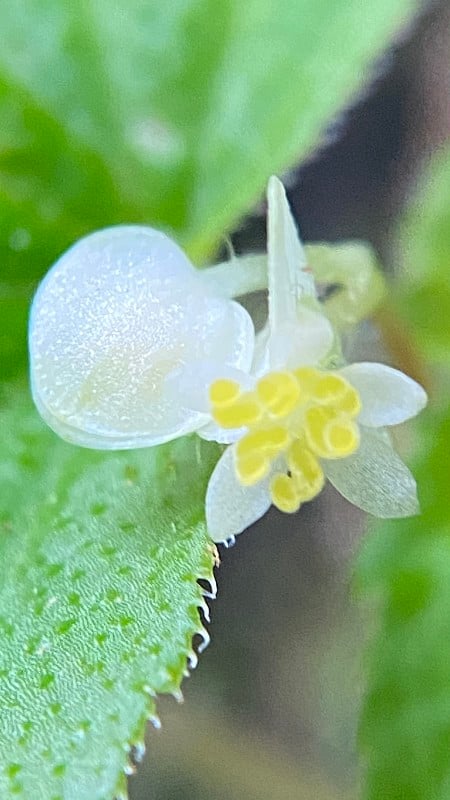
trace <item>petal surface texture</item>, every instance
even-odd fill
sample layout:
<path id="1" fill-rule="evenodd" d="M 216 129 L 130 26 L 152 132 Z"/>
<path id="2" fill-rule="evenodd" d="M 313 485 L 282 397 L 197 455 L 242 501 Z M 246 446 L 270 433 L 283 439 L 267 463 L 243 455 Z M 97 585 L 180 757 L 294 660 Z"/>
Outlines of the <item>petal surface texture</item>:
<path id="1" fill-rule="evenodd" d="M 361 397 L 362 409 L 358 419 L 361 424 L 371 427 L 380 427 L 398 424 L 418 414 L 425 406 L 427 402 L 427 395 L 424 389 L 412 379 L 403 373 L 391 367 L 381 364 L 369 362 L 351 364 L 339 371 L 356 389 Z"/>
<path id="2" fill-rule="evenodd" d="M 342 460 L 330 461 L 321 461 L 326 477 L 344 497 L 356 506 L 373 515 L 382 518 L 389 518 L 409 516 L 419 513 L 415 481 L 409 470 L 394 450 L 385 431 L 361 427 L 361 439 L 359 449 L 352 455 Z"/>
<path id="3" fill-rule="evenodd" d="M 29 334 L 32 393 L 42 417 L 59 435 L 79 445 L 105 449 L 137 448 L 160 443 L 194 430 L 205 423 L 205 415 L 194 409 L 183 407 L 183 396 L 166 393 L 165 382 L 168 375 L 188 362 L 209 359 L 245 370 L 250 367 L 253 354 L 254 330 L 250 317 L 238 303 L 216 296 L 203 285 L 200 272 L 193 267 L 181 249 L 163 233 L 143 226 L 116 226 L 87 236 L 65 253 L 54 266 L 40 285 L 32 306 Z"/>
<path id="4" fill-rule="evenodd" d="M 265 514 L 271 504 L 271 500 L 268 487 L 268 479 L 260 482 L 253 486 L 243 486 L 237 478 L 234 460 L 234 447 L 228 447 L 219 460 L 211 476 L 206 493 L 206 519 L 208 532 L 214 541 L 219 542 L 227 541 L 240 533 Z"/>

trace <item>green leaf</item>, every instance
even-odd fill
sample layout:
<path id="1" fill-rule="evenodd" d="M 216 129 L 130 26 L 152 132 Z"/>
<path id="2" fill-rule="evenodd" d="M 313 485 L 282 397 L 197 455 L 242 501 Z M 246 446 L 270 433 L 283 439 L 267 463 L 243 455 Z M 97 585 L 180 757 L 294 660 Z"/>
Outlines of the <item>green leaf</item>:
<path id="1" fill-rule="evenodd" d="M 38 208 L 58 226 L 61 215 L 67 215 L 67 224 L 85 222 L 86 228 L 101 217 L 104 222 L 116 219 L 119 205 L 129 216 L 129 221 L 146 219 L 155 224 L 170 226 L 197 255 L 204 255 L 262 191 L 269 173 L 284 169 L 316 147 L 321 129 L 359 87 L 370 64 L 418 5 L 412 0 L 318 0 L 249 0 L 245 4 L 234 0 L 176 0 L 162 7 L 160 2 L 79 1 L 64 5 L 58 0 L 19 0 L 1 7 L 0 75 L 7 95 L 0 109 L 10 124 L 0 135 L 1 152 L 7 143 L 5 189 L 21 199 L 28 198 L 30 187 Z M 65 136 L 67 150 L 60 165 L 52 142 L 61 145 Z M 100 179 L 98 186 L 88 180 L 95 168 Z"/>
<path id="2" fill-rule="evenodd" d="M 450 344 L 450 292 L 449 273 L 450 251 L 450 151 L 446 150 L 433 161 L 431 169 L 426 172 L 422 186 L 410 208 L 402 227 L 402 255 L 404 276 L 399 286 L 396 301 L 397 307 L 409 325 L 416 344 L 425 355 L 433 360 L 447 363 Z"/>
<path id="3" fill-rule="evenodd" d="M 0 531 L 0 694 L 3 702 L 0 718 L 0 797 L 45 800 L 109 800 L 123 788 L 123 769 L 127 767 L 131 745 L 141 751 L 145 721 L 155 715 L 154 697 L 157 692 L 177 693 L 189 658 L 195 660 L 191 638 L 197 633 L 206 638 L 197 607 L 204 605 L 203 591 L 196 581 L 200 578 L 212 582 L 213 551 L 203 521 L 204 492 L 208 475 L 217 456 L 217 447 L 191 438 L 148 451 L 107 455 L 76 448 L 56 440 L 32 411 L 22 406 L 4 414 L 1 423 L 4 455 L 1 468 L 2 513 Z"/>
<path id="4" fill-rule="evenodd" d="M 448 443 L 450 439 L 450 405 L 440 415 L 430 416 L 422 427 L 422 460 L 415 471 L 421 491 L 422 515 L 413 519 L 382 523 L 366 541 L 358 564 L 358 582 L 364 593 L 375 592 L 379 599 L 379 631 L 371 645 L 369 681 L 361 725 L 361 747 L 366 759 L 366 779 L 364 797 L 368 800 L 424 800 L 447 800 L 450 786 L 450 639 L 448 632 L 450 613 L 450 512 L 447 499 L 450 476 L 448 457 Z"/>
<path id="5" fill-rule="evenodd" d="M 419 453 L 416 470 L 422 514 L 416 518 L 380 524 L 363 545 L 357 568 L 357 582 L 361 593 L 378 598 L 378 631 L 371 642 L 368 684 L 361 727 L 361 744 L 366 760 L 365 800 L 447 800 L 450 790 L 450 511 L 448 499 L 450 480 L 449 442 L 450 438 L 450 407 L 447 388 L 449 379 L 447 350 L 446 369 L 440 368 L 440 379 L 433 392 L 434 411 L 424 414 L 417 426 Z M 401 232 L 399 253 L 403 253 L 405 272 L 398 294 L 414 338 L 419 362 L 424 353 L 440 361 L 447 338 L 450 306 L 448 299 L 448 265 L 450 261 L 450 153 L 436 161 L 426 178 L 426 190 L 419 193 Z"/>

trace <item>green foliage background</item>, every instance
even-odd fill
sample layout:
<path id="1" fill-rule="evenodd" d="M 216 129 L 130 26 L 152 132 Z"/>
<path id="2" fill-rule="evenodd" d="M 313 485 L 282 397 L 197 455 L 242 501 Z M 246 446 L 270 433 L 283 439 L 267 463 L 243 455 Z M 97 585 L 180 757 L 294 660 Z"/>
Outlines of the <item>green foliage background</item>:
<path id="1" fill-rule="evenodd" d="M 189 439 L 149 451 L 106 455 L 70 447 L 46 430 L 31 407 L 26 386 L 26 322 L 29 303 L 37 282 L 60 252 L 85 232 L 116 222 L 146 222 L 171 231 L 199 263 L 212 254 L 220 238 L 262 194 L 268 176 L 306 157 L 319 143 L 324 126 L 356 92 L 374 60 L 417 6 L 412 0 L 277 0 L 157 2 L 18 0 L 0 8 L 0 349 L 2 409 L 0 423 L 0 797 L 42 800 L 107 800 L 126 793 L 125 774 L 132 746 L 141 749 L 146 719 L 155 715 L 155 693 L 178 693 L 195 633 L 205 636 L 198 608 L 205 602 L 197 579 L 212 581 L 214 554 L 205 529 L 202 506 L 206 483 L 218 450 Z M 425 515 L 412 522 L 385 524 L 368 542 L 357 569 L 361 591 L 375 585 L 381 598 L 381 628 L 376 641 L 362 732 L 367 763 L 367 798 L 444 798 L 449 790 L 447 743 L 449 739 L 447 616 L 448 529 L 446 447 L 448 408 L 431 413 L 420 430 L 423 455 L 419 471 Z M 401 240 L 407 270 L 396 301 L 422 353 L 442 362 L 448 345 L 448 166 L 439 166 L 421 203 L 429 213 L 411 217 Z M 448 375 L 441 369 L 432 383 L 445 398 Z M 436 292 L 441 300 L 436 325 Z"/>
<path id="2" fill-rule="evenodd" d="M 450 467 L 449 454 L 450 434 L 449 371 L 450 299 L 448 288 L 448 266 L 450 262 L 450 152 L 445 152 L 435 159 L 427 173 L 399 233 L 399 250 L 404 261 L 402 277 L 397 286 L 393 306 L 415 344 L 417 359 L 431 390 L 431 406 L 417 423 L 417 455 L 415 472 L 420 490 L 422 514 L 416 518 L 381 523 L 365 542 L 357 568 L 357 579 L 361 593 L 378 597 L 381 624 L 372 644 L 370 675 L 361 728 L 361 741 L 367 764 L 365 796 L 371 800 L 389 797 L 393 800 L 444 800 L 450 793 L 450 509 L 449 501 Z"/>

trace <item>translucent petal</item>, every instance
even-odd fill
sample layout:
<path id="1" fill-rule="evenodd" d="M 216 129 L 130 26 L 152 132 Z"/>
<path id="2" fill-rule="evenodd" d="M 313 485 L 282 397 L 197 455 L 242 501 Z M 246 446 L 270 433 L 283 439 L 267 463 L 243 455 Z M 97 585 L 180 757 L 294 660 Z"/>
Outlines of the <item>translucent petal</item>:
<path id="1" fill-rule="evenodd" d="M 279 326 L 276 332 L 270 336 L 268 347 L 270 364 L 271 368 L 287 367 L 292 369 L 304 365 L 318 364 L 328 353 L 334 341 L 334 334 L 331 324 L 323 314 L 305 307 L 299 306 L 297 310 L 297 318 L 295 323 L 287 322 Z"/>
<path id="2" fill-rule="evenodd" d="M 253 354 L 254 332 L 250 316 L 237 303 L 214 296 L 202 283 L 201 276 L 177 245 L 161 232 L 141 226 L 119 226 L 92 234 L 79 242 L 60 258 L 39 287 L 32 307 L 29 336 L 32 392 L 38 409 L 50 426 L 64 438 L 84 446 L 108 449 L 143 447 L 159 443 L 195 429 L 206 422 L 204 414 L 182 406 L 182 397 L 165 394 L 165 378 L 173 370 L 190 361 L 211 360 L 246 368 L 250 366 Z"/>
<path id="3" fill-rule="evenodd" d="M 245 487 L 240 484 L 235 472 L 233 447 L 228 447 L 219 460 L 211 476 L 206 493 L 206 519 L 208 532 L 215 542 L 224 542 L 240 533 L 265 514 L 271 505 L 271 501 L 268 487 L 269 478 L 253 486 Z"/>
<path id="4" fill-rule="evenodd" d="M 267 231 L 268 249 L 268 296 L 269 318 L 267 346 L 263 347 L 267 331 L 258 337 L 254 368 L 259 374 L 267 368 L 294 368 L 302 365 L 319 363 L 328 353 L 334 341 L 333 329 L 327 318 L 318 310 L 311 309 L 308 304 L 317 304 L 316 291 L 313 276 L 308 267 L 305 253 L 289 205 L 283 185 L 276 176 L 272 176 L 269 181 L 267 194 L 268 206 Z"/>
<path id="5" fill-rule="evenodd" d="M 267 194 L 268 208 L 267 227 L 268 257 L 269 309 L 269 318 L 272 333 L 276 333 L 282 324 L 296 322 L 297 306 L 303 295 L 315 295 L 315 287 L 312 275 L 307 269 L 306 256 L 295 225 L 283 185 L 275 175 L 269 179 Z"/>
<path id="6" fill-rule="evenodd" d="M 418 513 L 419 509 L 417 498 L 415 480 L 406 466 L 394 450 L 389 438 L 384 431 L 361 427 L 361 441 L 358 451 L 345 459 L 332 461 L 322 461 L 322 465 L 327 478 L 344 497 L 352 503 L 367 512 L 381 518 L 388 518 L 409 516 Z"/>
<path id="7" fill-rule="evenodd" d="M 427 403 L 427 394 L 419 384 L 403 373 L 386 365 L 368 362 L 351 364 L 339 371 L 359 392 L 362 404 L 359 420 L 362 424 L 371 427 L 378 427 L 398 424 L 419 413 Z"/>

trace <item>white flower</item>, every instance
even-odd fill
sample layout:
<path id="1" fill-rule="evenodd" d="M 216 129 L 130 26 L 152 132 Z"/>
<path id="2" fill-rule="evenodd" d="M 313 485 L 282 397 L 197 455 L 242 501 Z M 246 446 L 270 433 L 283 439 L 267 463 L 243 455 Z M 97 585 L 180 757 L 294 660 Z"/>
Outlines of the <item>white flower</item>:
<path id="1" fill-rule="evenodd" d="M 215 541 L 229 541 L 265 513 L 271 504 L 290 513 L 319 493 L 327 477 L 347 499 L 371 513 L 385 517 L 409 515 L 418 511 L 414 478 L 393 450 L 384 426 L 394 425 L 418 413 L 427 401 L 424 390 L 407 376 L 387 366 L 370 363 L 343 366 L 338 339 L 317 298 L 315 288 L 281 183 L 273 176 L 268 187 L 268 261 L 245 257 L 201 272 L 194 269 L 181 250 L 164 234 L 142 226 L 117 226 L 86 237 L 67 252 L 48 273 L 35 296 L 30 321 L 30 367 L 33 398 L 44 419 L 61 436 L 82 446 L 110 449 L 148 447 L 197 430 L 201 437 L 228 444 L 211 477 L 205 498 L 208 531 Z M 233 298 L 269 282 L 269 318 L 266 328 L 256 336 L 248 313 Z"/>
<path id="2" fill-rule="evenodd" d="M 281 183 L 271 177 L 268 190 L 269 325 L 262 337 L 264 346 L 257 348 L 257 378 L 241 387 L 236 381 L 227 379 L 213 383 L 209 390 L 214 421 L 232 434 L 228 440 L 234 442 L 236 430 L 241 431 L 238 440 L 224 452 L 211 477 L 206 495 L 206 513 L 208 529 L 215 542 L 231 539 L 263 515 L 272 503 L 285 512 L 293 512 L 321 491 L 326 477 L 351 502 L 372 514 L 382 517 L 407 516 L 418 512 L 415 480 L 392 447 L 384 426 L 395 425 L 417 414 L 426 404 L 426 394 L 421 386 L 399 371 L 377 363 L 363 363 L 327 370 L 327 361 L 333 361 L 333 332 L 328 321 L 320 311 L 311 274 L 307 272 L 304 255 Z"/>

